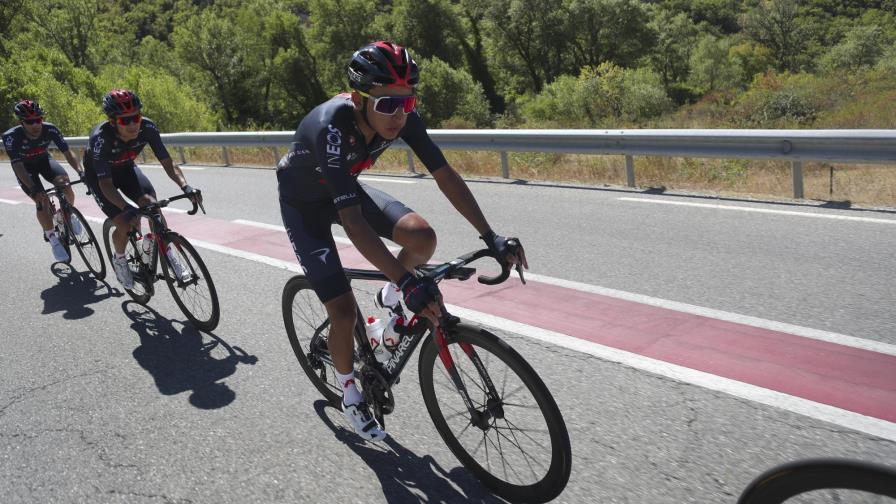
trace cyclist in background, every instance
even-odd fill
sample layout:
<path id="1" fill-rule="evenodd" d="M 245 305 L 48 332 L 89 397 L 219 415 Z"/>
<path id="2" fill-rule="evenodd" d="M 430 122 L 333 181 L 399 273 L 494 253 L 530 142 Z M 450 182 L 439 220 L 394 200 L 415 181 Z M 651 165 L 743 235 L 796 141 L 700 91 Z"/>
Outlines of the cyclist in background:
<path id="1" fill-rule="evenodd" d="M 522 246 L 511 249 L 504 237 L 495 233 L 487 222 L 470 190 L 428 135 L 422 119 L 414 109 L 417 98 L 415 91 L 419 78 L 418 67 L 406 49 L 391 42 L 379 41 L 364 46 L 354 53 L 348 66 L 348 79 L 353 92 L 339 95 L 313 109 L 299 124 L 290 151 L 279 161 L 277 172 L 281 214 L 295 253 L 321 302 L 325 305 L 330 321 L 328 344 L 343 392 L 343 411 L 355 431 L 367 440 L 382 440 L 386 434 L 370 413 L 354 380 L 352 335 L 356 321 L 356 302 L 345 275 L 330 228 L 333 223 L 341 224 L 357 250 L 371 263 L 393 281 L 377 293 L 377 305 L 394 308 L 402 297 L 410 310 L 437 323 L 441 314 L 439 289 L 431 279 L 414 275 L 414 268 L 430 260 L 436 246 L 436 233 L 422 217 L 386 193 L 357 181 L 359 174 L 371 166 L 387 147 L 399 137 L 410 146 L 432 175 L 442 193 L 476 230 L 498 259 L 527 266 Z M 380 238 L 390 239 L 403 247 L 395 258 Z"/>
<path id="2" fill-rule="evenodd" d="M 112 235 L 115 256 L 111 260 L 119 282 L 127 289 L 133 288 L 133 273 L 128 266 L 124 254 L 129 230 L 140 222 L 137 209 L 125 200 L 121 192 L 140 207 L 155 202 L 156 194 L 153 185 L 133 161 L 148 144 L 168 175 L 184 193 L 195 194 L 190 200 L 202 201 L 201 195 L 188 184 L 180 167 L 173 162 L 161 139 L 159 130 L 153 121 L 140 115 L 142 104 L 134 92 L 124 89 L 113 89 L 103 97 L 102 108 L 109 119 L 99 124 L 91 131 L 84 160 L 86 182 L 101 209 L 117 225 Z M 175 255 L 170 251 L 169 258 L 176 275 L 181 280 L 186 270 Z"/>
<path id="3" fill-rule="evenodd" d="M 56 235 L 53 223 L 53 217 L 49 212 L 50 204 L 40 177 L 57 186 L 68 183 L 69 179 L 63 167 L 48 154 L 47 147 L 52 142 L 62 152 L 69 164 L 82 177 L 82 169 L 76 156 L 72 153 L 58 128 L 52 124 L 43 120 L 44 113 L 38 102 L 24 99 L 14 105 L 14 112 L 21 124 L 4 132 L 2 136 L 4 147 L 9 157 L 20 188 L 36 203 L 36 216 L 52 249 L 55 260 L 63 262 L 69 260 L 68 254 Z M 71 187 L 65 187 L 64 194 L 69 203 L 74 204 L 75 197 Z M 75 219 L 71 220 L 76 235 L 80 233 L 80 223 Z"/>

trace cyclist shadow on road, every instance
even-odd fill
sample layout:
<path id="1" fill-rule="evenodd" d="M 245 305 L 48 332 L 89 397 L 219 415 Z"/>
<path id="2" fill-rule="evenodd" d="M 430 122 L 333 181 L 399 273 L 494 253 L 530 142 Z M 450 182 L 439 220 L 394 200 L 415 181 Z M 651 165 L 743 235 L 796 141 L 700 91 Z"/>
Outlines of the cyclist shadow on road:
<path id="1" fill-rule="evenodd" d="M 203 333 L 188 324 L 166 319 L 150 308 L 129 300 L 122 304 L 123 311 L 133 322 L 131 326 L 140 338 L 140 345 L 132 353 L 137 362 L 152 375 L 160 392 L 165 395 L 174 395 L 190 391 L 189 403 L 200 409 L 214 409 L 227 406 L 235 399 L 236 393 L 221 380 L 235 373 L 237 364 L 241 363 L 254 365 L 258 361 L 257 357 L 247 354 L 241 347 L 232 346 L 212 333 Z M 212 354 L 224 355 L 222 359 Z M 204 338 L 203 334 L 207 335 L 210 339 Z"/>
<path id="2" fill-rule="evenodd" d="M 416 502 L 456 502 L 501 503 L 505 502 L 492 494 L 468 472 L 460 466 L 447 472 L 429 455 L 420 456 L 400 444 L 389 435 L 382 443 L 368 443 L 342 425 L 335 424 L 327 413 L 328 401 L 319 400 L 314 403 L 315 411 L 321 419 L 334 433 L 336 439 L 344 443 L 356 453 L 360 459 L 367 463 L 380 480 L 386 501 L 394 504 Z M 329 408 L 337 415 L 341 416 L 342 412 L 334 408 Z"/>
<path id="3" fill-rule="evenodd" d="M 96 312 L 87 305 L 97 303 L 111 297 L 119 297 L 123 295 L 120 291 L 112 288 L 108 283 L 97 281 L 89 271 L 78 271 L 68 264 L 62 263 L 56 263 L 51 266 L 51 272 L 61 281 L 41 292 L 41 297 L 44 303 L 43 315 L 62 311 L 64 319 L 71 320 L 80 319 L 91 315 Z"/>

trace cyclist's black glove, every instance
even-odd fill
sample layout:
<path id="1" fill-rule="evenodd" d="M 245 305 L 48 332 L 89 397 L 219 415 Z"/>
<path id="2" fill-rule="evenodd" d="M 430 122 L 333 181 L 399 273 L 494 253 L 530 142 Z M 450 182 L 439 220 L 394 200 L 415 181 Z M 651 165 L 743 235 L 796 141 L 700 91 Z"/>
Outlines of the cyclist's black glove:
<path id="1" fill-rule="evenodd" d="M 430 303 L 436 301 L 441 294 L 435 282 L 430 277 L 424 277 L 418 278 L 411 273 L 406 273 L 399 281 L 398 285 L 403 294 L 405 304 L 413 313 L 418 314 Z"/>
<path id="2" fill-rule="evenodd" d="M 187 184 L 182 187 L 182 192 L 186 194 L 190 194 L 198 191 L 195 189 L 188 184 Z"/>
<path id="3" fill-rule="evenodd" d="M 121 212 L 124 216 L 125 220 L 128 221 L 132 220 L 138 213 L 138 209 L 128 204 L 127 203 Z"/>
<path id="4" fill-rule="evenodd" d="M 486 244 L 488 248 L 495 258 L 502 263 L 507 262 L 507 255 L 516 255 L 517 251 L 520 246 L 518 238 L 506 238 L 491 231 L 480 237 Z"/>

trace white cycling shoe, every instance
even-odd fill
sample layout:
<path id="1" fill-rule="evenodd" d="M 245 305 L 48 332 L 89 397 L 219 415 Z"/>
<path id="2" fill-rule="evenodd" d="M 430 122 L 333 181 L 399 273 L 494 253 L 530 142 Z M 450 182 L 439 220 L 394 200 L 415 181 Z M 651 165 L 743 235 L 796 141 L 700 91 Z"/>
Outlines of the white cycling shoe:
<path id="1" fill-rule="evenodd" d="M 126 289 L 133 289 L 134 285 L 133 273 L 130 269 L 126 257 L 119 258 L 113 256 L 112 263 L 117 278 L 121 285 Z"/>
<path id="2" fill-rule="evenodd" d="M 57 236 L 53 235 L 48 238 L 54 257 L 57 262 L 67 262 L 70 260 L 70 256 L 63 245 L 60 241 Z"/>
<path id="3" fill-rule="evenodd" d="M 357 404 L 349 405 L 342 404 L 343 413 L 357 434 L 366 440 L 371 441 L 381 441 L 386 438 L 386 433 L 380 426 L 370 413 L 368 405 L 363 401 Z"/>

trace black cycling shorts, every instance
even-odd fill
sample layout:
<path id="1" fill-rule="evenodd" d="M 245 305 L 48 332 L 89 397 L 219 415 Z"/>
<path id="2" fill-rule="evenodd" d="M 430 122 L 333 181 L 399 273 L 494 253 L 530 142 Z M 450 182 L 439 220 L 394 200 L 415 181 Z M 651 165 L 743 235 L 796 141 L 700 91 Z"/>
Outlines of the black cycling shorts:
<path id="1" fill-rule="evenodd" d="M 67 175 L 66 171 L 58 162 L 48 157 L 35 162 L 27 162 L 23 163 L 25 167 L 32 185 L 37 190 L 41 191 L 45 190 L 40 177 L 51 183 L 58 177 Z M 30 196 L 26 188 L 26 185 L 16 176 L 17 181 L 25 194 Z"/>
<path id="2" fill-rule="evenodd" d="M 281 198 L 280 203 L 282 219 L 293 248 L 302 268 L 321 302 L 325 303 L 349 291 L 350 287 L 338 254 L 331 230 L 331 225 L 340 223 L 336 208 L 329 200 L 321 202 L 302 202 Z M 360 203 L 362 214 L 375 232 L 381 237 L 391 240 L 395 224 L 404 216 L 414 211 L 384 192 L 359 182 Z"/>
<path id="3" fill-rule="evenodd" d="M 146 195 L 156 198 L 156 194 L 153 185 L 136 165 L 114 167 L 112 171 L 112 178 L 114 186 L 136 205 L 141 196 Z M 105 215 L 110 218 L 114 218 L 124 210 L 118 207 L 106 198 L 99 186 L 99 181 L 92 169 L 85 174 L 85 183 L 90 189 L 96 202 Z"/>

